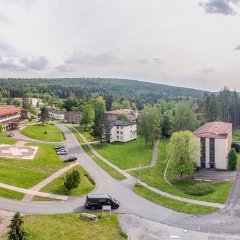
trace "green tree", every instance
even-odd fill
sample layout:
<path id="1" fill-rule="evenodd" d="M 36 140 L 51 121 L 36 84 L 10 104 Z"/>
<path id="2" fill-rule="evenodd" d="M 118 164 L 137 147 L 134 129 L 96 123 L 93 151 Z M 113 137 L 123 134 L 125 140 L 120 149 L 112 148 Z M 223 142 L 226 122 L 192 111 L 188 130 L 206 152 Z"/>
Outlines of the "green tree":
<path id="1" fill-rule="evenodd" d="M 65 180 L 64 185 L 67 190 L 70 190 L 78 187 L 80 183 L 80 175 L 79 171 L 75 170 L 74 170 L 70 173 L 69 173 L 65 176 Z"/>
<path id="2" fill-rule="evenodd" d="M 160 127 L 160 120 L 161 116 L 159 110 L 156 106 L 152 107 L 150 106 L 146 106 L 142 111 L 139 118 L 138 127 L 138 134 L 144 138 L 146 145 L 153 145 L 156 138 L 160 137 L 161 130 Z"/>
<path id="3" fill-rule="evenodd" d="M 87 126 L 92 124 L 94 119 L 94 108 L 92 104 L 90 103 L 84 103 L 81 108 L 81 110 L 83 113 L 83 115 L 80 122 L 81 125 L 85 125 L 84 126 L 86 130 Z"/>
<path id="4" fill-rule="evenodd" d="M 128 121 L 129 121 L 129 119 L 127 115 L 123 113 L 121 114 L 119 114 L 117 118 L 117 120 Z"/>
<path id="5" fill-rule="evenodd" d="M 131 109 L 131 102 L 130 104 L 129 100 L 123 100 L 122 103 L 122 109 Z"/>
<path id="6" fill-rule="evenodd" d="M 44 126 L 45 122 L 46 123 L 49 118 L 49 114 L 47 108 L 46 107 L 42 107 L 41 110 L 40 116 L 40 120 Z"/>
<path id="7" fill-rule="evenodd" d="M 72 96 L 70 97 L 63 102 L 62 108 L 65 108 L 67 112 L 68 111 L 72 111 L 73 109 L 78 110 L 79 110 L 79 100 L 74 96 Z"/>
<path id="8" fill-rule="evenodd" d="M 197 114 L 192 111 L 188 103 L 184 102 L 179 104 L 172 119 L 172 131 L 174 132 L 187 130 L 192 131 L 194 131 L 197 127 L 199 123 L 197 118 Z"/>
<path id="9" fill-rule="evenodd" d="M 194 136 L 192 132 L 188 131 L 181 131 L 173 133 L 173 134 L 168 145 L 168 155 L 170 163 L 170 169 L 172 173 L 180 175 L 182 181 L 183 174 L 184 175 L 190 175 L 195 171 L 196 167 L 196 160 L 199 158 L 200 154 L 200 143 L 198 139 Z"/>
<path id="10" fill-rule="evenodd" d="M 105 120 L 105 114 L 106 110 L 105 103 L 104 99 L 102 97 L 98 97 L 95 102 L 95 113 L 94 122 L 93 131 L 94 135 L 100 138 L 101 138 L 102 132 L 103 124 Z"/>
<path id="11" fill-rule="evenodd" d="M 3 131 L 3 128 L 1 123 L 0 125 L 0 133 L 4 132 Z"/>
<path id="12" fill-rule="evenodd" d="M 231 170 L 236 170 L 237 166 L 237 157 L 238 159 L 236 151 L 233 147 L 229 152 L 228 155 L 228 169 Z"/>
<path id="13" fill-rule="evenodd" d="M 29 234 L 28 233 L 24 231 L 23 226 L 24 221 L 23 221 L 22 217 L 21 217 L 19 212 L 17 212 L 13 217 L 9 226 L 10 230 L 8 233 L 8 239 L 11 240 L 27 240 L 29 238 Z"/>
<path id="14" fill-rule="evenodd" d="M 161 121 L 162 136 L 167 137 L 165 138 L 169 138 L 171 135 L 171 129 L 172 131 L 171 122 L 171 118 L 170 114 L 166 112 L 166 113 L 163 114 Z"/>

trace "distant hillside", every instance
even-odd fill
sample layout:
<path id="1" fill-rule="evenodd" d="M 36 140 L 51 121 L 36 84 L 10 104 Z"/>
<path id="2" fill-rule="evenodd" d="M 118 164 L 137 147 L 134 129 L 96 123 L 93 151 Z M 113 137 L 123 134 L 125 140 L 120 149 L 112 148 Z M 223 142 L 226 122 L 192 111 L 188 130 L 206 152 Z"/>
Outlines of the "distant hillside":
<path id="1" fill-rule="evenodd" d="M 67 98 L 70 92 L 75 93 L 75 95 L 81 97 L 87 95 L 112 95 L 118 97 L 124 97 L 136 99 L 145 99 L 149 98 L 155 100 L 162 98 L 167 98 L 169 99 L 182 97 L 201 98 L 205 91 L 181 87 L 177 87 L 160 84 L 139 81 L 133 80 L 121 79 L 99 78 L 62 78 L 60 79 L 0 79 L 0 94 L 4 97 L 22 97 L 25 92 L 33 93 L 33 95 L 41 97 L 43 95 L 49 94 L 56 97 Z"/>

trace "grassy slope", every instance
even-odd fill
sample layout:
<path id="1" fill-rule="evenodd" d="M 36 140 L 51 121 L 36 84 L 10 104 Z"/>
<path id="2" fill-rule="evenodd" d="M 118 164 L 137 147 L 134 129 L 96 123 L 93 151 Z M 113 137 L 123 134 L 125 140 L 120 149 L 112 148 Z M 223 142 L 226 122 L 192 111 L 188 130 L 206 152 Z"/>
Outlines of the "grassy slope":
<path id="1" fill-rule="evenodd" d="M 69 126 L 66 127 L 75 135 L 75 136 L 80 144 L 83 143 L 85 142 L 83 140 L 75 129 Z"/>
<path id="2" fill-rule="evenodd" d="M 32 215 L 24 216 L 24 227 L 27 232 L 31 234 L 29 240 L 72 240 L 70 239 L 87 240 L 93 239 L 102 240 L 119 240 L 126 239 L 121 236 L 121 230 L 119 224 L 118 219 L 116 214 L 108 215 L 110 214 L 104 214 L 100 220 L 96 221 L 91 221 L 80 219 L 79 214 L 75 213 L 68 214 L 46 215 Z M 7 237 L 3 238 L 7 240 Z"/>
<path id="3" fill-rule="evenodd" d="M 2 188 L 0 188 L 0 196 L 2 197 L 15 199 L 20 200 L 23 198 L 24 194 L 22 193 L 17 192 Z"/>
<path id="4" fill-rule="evenodd" d="M 118 143 L 104 144 L 102 145 L 98 144 L 94 145 L 94 147 L 99 153 L 101 155 L 114 164 L 122 169 L 127 169 L 137 167 L 140 165 L 142 166 L 149 165 L 151 162 L 152 157 L 153 147 L 146 146 L 143 139 L 138 138 L 137 140 L 125 143 Z"/>
<path id="5" fill-rule="evenodd" d="M 79 171 L 80 172 L 81 180 L 79 187 L 70 191 L 67 190 L 64 186 L 64 177 L 65 177 L 67 173 L 64 174 L 58 178 L 54 180 L 43 188 L 40 190 L 43 192 L 47 192 L 55 194 L 73 196 L 80 196 L 85 195 L 93 190 L 95 186 L 90 182 L 88 178 L 84 176 L 84 172 L 85 174 L 86 172 L 82 167 L 78 166 L 74 168 L 74 169 Z M 73 169 L 72 169 L 67 172 L 71 172 Z"/>
<path id="6" fill-rule="evenodd" d="M 7 138 L 0 138 L 0 144 L 5 144 L 12 145 L 16 144 L 17 141 L 13 139 Z"/>
<path id="7" fill-rule="evenodd" d="M 37 183 L 55 172 L 66 165 L 66 164 L 62 162 L 61 158 L 56 154 L 53 146 L 44 144 L 30 144 L 28 145 L 40 146 L 34 159 L 35 160 L 8 159 L 10 158 L 0 158 L 0 182 L 13 185 L 15 186 L 28 188 L 33 186 Z"/>
<path id="8" fill-rule="evenodd" d="M 86 131 L 83 126 L 74 126 L 87 140 L 88 141 L 90 142 L 94 140 L 94 138 L 90 133 L 91 129 L 87 128 Z"/>
<path id="9" fill-rule="evenodd" d="M 233 182 L 231 181 L 226 181 L 218 183 L 214 183 L 212 184 L 215 189 L 215 192 L 206 196 L 192 196 L 184 193 L 183 191 L 172 188 L 169 184 L 166 183 L 163 177 L 164 173 L 164 170 L 166 166 L 166 147 L 169 141 L 165 140 L 161 140 L 159 147 L 158 161 L 156 166 L 149 168 L 130 172 L 131 174 L 138 178 L 141 176 L 142 181 L 154 187 L 166 192 L 183 197 L 200 200 L 205 201 L 221 203 L 225 203 L 227 199 L 231 189 Z M 197 182 L 191 181 L 183 181 L 171 180 L 172 184 L 179 188 L 183 190 L 187 188 L 188 186 L 193 184 L 197 184 Z"/>
<path id="10" fill-rule="evenodd" d="M 134 188 L 134 192 L 147 199 L 153 202 L 163 206 L 179 212 L 182 212 L 190 214 L 205 214 L 213 212 L 217 210 L 218 210 L 218 208 L 212 207 L 208 207 L 195 204 L 188 203 L 180 201 L 163 196 L 151 191 L 144 187 L 143 186 L 135 185 Z"/>
<path id="11" fill-rule="evenodd" d="M 38 125 L 28 126 L 20 131 L 22 132 L 21 133 L 26 136 L 31 138 L 40 140 L 45 141 L 55 142 L 59 142 L 64 140 L 64 136 L 60 129 L 54 125 L 52 124 L 46 124 L 44 125 L 40 124 L 36 124 Z M 45 130 L 48 133 L 46 134 L 45 135 Z"/>

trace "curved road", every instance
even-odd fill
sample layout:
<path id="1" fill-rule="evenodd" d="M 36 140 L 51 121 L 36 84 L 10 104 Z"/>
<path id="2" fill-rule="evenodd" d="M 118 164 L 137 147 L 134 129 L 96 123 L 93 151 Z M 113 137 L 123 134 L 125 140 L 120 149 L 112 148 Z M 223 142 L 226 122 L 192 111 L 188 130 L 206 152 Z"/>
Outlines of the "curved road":
<path id="1" fill-rule="evenodd" d="M 225 234 L 240 235 L 240 201 L 240 194 L 238 190 L 240 182 L 240 176 L 238 175 L 236 183 L 230 197 L 230 199 L 225 209 L 220 212 L 207 215 L 190 215 L 176 212 L 153 203 L 139 196 L 132 191 L 131 188 L 135 180 L 134 178 L 121 181 L 117 181 L 110 176 L 95 163 L 82 149 L 73 133 L 64 126 L 66 125 L 57 123 L 57 125 L 64 133 L 67 139 L 66 141 L 69 147 L 69 155 L 73 155 L 77 156 L 80 163 L 94 178 L 96 180 L 97 186 L 95 190 L 96 193 L 107 193 L 120 201 L 121 205 L 117 212 L 125 214 L 137 215 L 142 218 L 176 227 L 192 230 L 204 232 Z M 2 198 L 0 198 L 0 209 L 11 211 L 18 211 L 22 213 L 34 214 L 49 213 L 49 214 L 58 213 L 77 212 L 83 210 L 83 205 L 86 198 L 75 198 L 71 197 L 66 202 L 48 203 L 32 203 Z"/>

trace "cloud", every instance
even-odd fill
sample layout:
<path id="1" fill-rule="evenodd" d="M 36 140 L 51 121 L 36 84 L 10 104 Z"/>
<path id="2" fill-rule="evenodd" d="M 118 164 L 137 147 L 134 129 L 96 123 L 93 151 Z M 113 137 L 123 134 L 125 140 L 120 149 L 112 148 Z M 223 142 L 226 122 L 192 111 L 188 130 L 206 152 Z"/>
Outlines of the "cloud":
<path id="1" fill-rule="evenodd" d="M 63 72 L 73 72 L 74 70 L 72 67 L 67 65 L 61 64 L 62 65 L 58 65 L 56 68 L 58 71 Z"/>
<path id="2" fill-rule="evenodd" d="M 4 55 L 0 55 L 0 69 L 4 70 L 17 71 L 39 70 L 43 70 L 47 68 L 48 66 L 48 60 L 44 57 L 20 57 L 22 58 L 14 57 L 7 57 Z"/>
<path id="3" fill-rule="evenodd" d="M 91 52 L 81 51 L 74 52 L 69 58 L 68 57 L 65 61 L 66 64 L 71 64 L 76 65 L 74 64 L 83 65 L 103 65 L 118 64 L 123 62 L 116 56 L 115 50 L 109 50 L 111 51 L 107 51 L 98 53 Z"/>
<path id="4" fill-rule="evenodd" d="M 233 5 L 239 4 L 240 0 L 210 0 L 206 3 L 202 3 L 204 2 L 199 3 L 200 6 L 204 8 L 207 13 L 211 13 L 227 15 L 235 15 L 236 13 L 236 12 L 233 7 Z"/>
<path id="5" fill-rule="evenodd" d="M 152 59 L 154 60 L 153 61 L 159 64 L 163 64 L 165 62 L 160 58 L 156 57 Z"/>
<path id="6" fill-rule="evenodd" d="M 43 70 L 47 68 L 48 66 L 48 59 L 45 57 L 41 56 L 39 57 L 22 57 L 20 60 L 20 61 L 24 66 L 26 70 Z"/>
<path id="7" fill-rule="evenodd" d="M 215 68 L 209 67 L 203 67 L 203 68 L 199 70 L 199 73 L 207 75 L 210 74 L 214 73 L 216 71 Z"/>
<path id="8" fill-rule="evenodd" d="M 238 45 L 233 49 L 236 50 L 240 50 L 240 45 Z"/>

